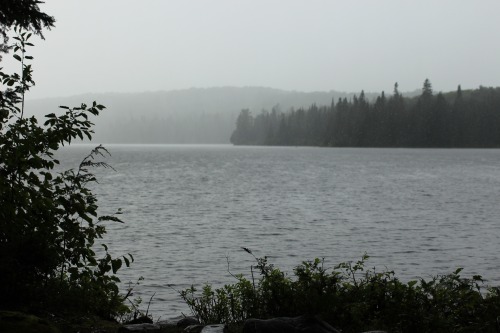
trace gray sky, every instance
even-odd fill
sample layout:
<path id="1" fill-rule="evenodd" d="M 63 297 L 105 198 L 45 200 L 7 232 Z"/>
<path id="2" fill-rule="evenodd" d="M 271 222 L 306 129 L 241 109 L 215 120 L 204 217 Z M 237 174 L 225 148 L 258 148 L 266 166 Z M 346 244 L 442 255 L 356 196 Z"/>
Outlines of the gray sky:
<path id="1" fill-rule="evenodd" d="M 476 88 L 480 85 L 500 87 L 500 0 L 420 0 L 416 1 L 394 0 L 329 0 L 114 0 L 47 0 L 42 9 L 56 18 L 56 28 L 46 33 L 46 40 L 39 42 L 33 50 L 36 87 L 31 91 L 30 98 L 64 96 L 92 92 L 135 92 L 221 86 L 261 86 L 300 91 L 392 91 L 394 82 L 398 81 L 402 92 L 421 88 L 423 80 L 428 77 L 436 91 L 455 90 L 459 83 L 464 88 Z"/>

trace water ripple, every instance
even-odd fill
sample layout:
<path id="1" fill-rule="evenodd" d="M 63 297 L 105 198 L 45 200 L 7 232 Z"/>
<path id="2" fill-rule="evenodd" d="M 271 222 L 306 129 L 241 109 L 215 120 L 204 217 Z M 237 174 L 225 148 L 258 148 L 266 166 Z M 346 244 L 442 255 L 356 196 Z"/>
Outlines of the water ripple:
<path id="1" fill-rule="evenodd" d="M 131 268 L 119 271 L 122 282 L 135 281 L 141 276 L 146 277 L 136 289 L 136 294 L 146 301 L 156 292 L 150 310 L 155 316 L 169 317 L 189 312 L 175 290 L 209 282 L 218 285 L 235 281 L 227 271 L 229 259 L 231 273 L 250 274 L 250 266 L 255 264 L 253 257 L 241 250 L 242 246 L 252 249 L 256 256 L 268 256 L 271 262 L 289 272 L 303 260 L 324 257 L 329 268 L 342 261 L 358 260 L 365 251 L 372 256 L 368 266 L 393 270 L 403 280 L 453 272 L 458 267 L 465 267 L 463 274 L 480 274 L 491 284 L 500 285 L 499 267 L 500 211 L 498 190 L 500 183 L 500 150 L 380 149 L 339 149 L 209 146 L 109 146 L 113 156 L 109 162 L 118 172 L 98 171 L 99 183 L 95 188 L 102 212 L 107 214 L 119 207 L 123 208 L 125 224 L 111 224 L 105 241 L 116 256 L 131 252 L 136 259 Z M 75 167 L 91 147 L 75 146 L 62 151 L 60 159 L 65 165 Z"/>

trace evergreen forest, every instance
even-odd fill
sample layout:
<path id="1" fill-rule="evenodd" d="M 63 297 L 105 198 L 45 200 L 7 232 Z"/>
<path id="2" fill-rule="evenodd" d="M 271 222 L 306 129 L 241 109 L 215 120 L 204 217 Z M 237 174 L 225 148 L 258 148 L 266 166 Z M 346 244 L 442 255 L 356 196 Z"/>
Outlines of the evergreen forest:
<path id="1" fill-rule="evenodd" d="M 404 97 L 398 90 L 398 83 L 395 84 L 393 94 L 388 97 L 383 92 L 372 101 L 366 97 L 364 91 L 350 99 L 340 98 L 327 106 L 312 105 L 308 108 L 291 109 L 286 112 L 281 112 L 275 108 L 270 111 L 264 110 L 254 117 L 249 109 L 243 109 L 238 116 L 235 129 L 231 136 L 231 143 L 238 145 L 324 146 L 335 147 L 395 147 L 484 148 L 500 147 L 500 88 L 479 87 L 473 90 L 462 90 L 460 86 L 453 92 L 434 94 L 430 81 L 426 78 L 420 95 L 412 98 Z"/>

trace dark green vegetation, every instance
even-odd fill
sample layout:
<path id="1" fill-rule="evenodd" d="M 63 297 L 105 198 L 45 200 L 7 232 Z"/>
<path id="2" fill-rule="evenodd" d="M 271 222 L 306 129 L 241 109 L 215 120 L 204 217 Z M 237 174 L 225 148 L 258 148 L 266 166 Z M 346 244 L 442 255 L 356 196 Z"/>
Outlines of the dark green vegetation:
<path id="1" fill-rule="evenodd" d="M 53 325 L 47 321 L 32 315 L 29 315 L 17 312 L 5 311 L 0 311 L 0 330 L 5 333 L 23 332 L 24 333 L 59 333 L 58 329 Z"/>
<path id="2" fill-rule="evenodd" d="M 44 2 L 37 0 L 2 0 L 0 8 L 0 60 L 2 60 L 1 53 L 5 53 L 9 50 L 8 43 L 8 38 L 7 33 L 11 27 L 16 26 L 25 30 L 30 31 L 42 37 L 43 39 L 42 29 L 45 28 L 49 29 L 53 27 L 55 22 L 55 18 L 39 10 L 39 5 Z"/>
<path id="3" fill-rule="evenodd" d="M 325 268 L 323 260 L 307 261 L 296 267 L 292 278 L 269 264 L 266 258 L 256 258 L 257 264 L 252 267 L 252 276 L 250 280 L 240 275 L 235 276 L 238 282 L 215 289 L 207 284 L 199 294 L 193 287 L 180 293 L 197 317 L 204 323 L 237 323 L 249 318 L 266 318 L 307 314 L 318 315 L 335 327 L 347 332 L 360 332 L 366 330 L 381 329 L 391 332 L 497 332 L 497 318 L 500 314 L 500 287 L 483 289 L 481 276 L 475 276 L 469 279 L 460 276 L 461 269 L 457 269 L 454 273 L 416 281 L 401 282 L 392 271 L 378 272 L 374 269 L 366 269 L 365 262 L 367 258 L 366 254 L 361 260 L 355 263 L 342 263 L 331 269 Z M 254 267 L 261 276 L 254 279 Z"/>
<path id="4" fill-rule="evenodd" d="M 310 146 L 355 147 L 500 147 L 500 88 L 480 88 L 476 90 L 462 91 L 459 86 L 457 92 L 433 94 L 429 80 L 425 80 L 421 95 L 414 98 L 404 98 L 398 91 L 396 83 L 393 95 L 387 98 L 383 93 L 371 104 L 362 92 L 350 100 L 340 99 L 329 106 L 312 106 L 307 109 L 292 110 L 283 113 L 274 109 L 270 112 L 264 111 L 255 117 L 246 109 L 241 111 L 236 123 L 236 128 L 231 137 L 231 143 L 238 145 L 275 145 Z"/>
<path id="5" fill-rule="evenodd" d="M 26 116 L 24 108 L 25 93 L 35 84 L 32 78 L 31 56 L 27 55 L 26 48 L 33 45 L 29 42 L 31 34 L 16 28 L 18 35 L 15 40 L 13 57 L 18 60 L 21 68 L 20 74 L 7 74 L 0 71 L 0 79 L 4 89 L 0 93 L 0 208 L 0 309 L 19 310 L 34 313 L 56 313 L 60 315 L 96 315 L 103 318 L 113 318 L 130 310 L 124 304 L 125 296 L 119 294 L 116 273 L 124 263 L 128 266 L 133 257 L 111 258 L 106 245 L 97 243 L 106 232 L 105 221 L 121 222 L 117 215 L 97 216 L 97 199 L 88 186 L 97 180 L 89 170 L 94 167 L 109 167 L 106 163 L 95 160 L 108 152 L 100 145 L 83 158 L 77 169 L 55 174 L 53 167 L 60 162 L 53 155 L 61 146 L 68 145 L 75 139 L 90 138 L 93 132 L 89 116 L 96 116 L 105 107 L 94 102 L 90 107 L 84 104 L 74 108 L 62 107 L 61 115 L 47 114 L 45 124 L 39 124 L 37 118 Z"/>

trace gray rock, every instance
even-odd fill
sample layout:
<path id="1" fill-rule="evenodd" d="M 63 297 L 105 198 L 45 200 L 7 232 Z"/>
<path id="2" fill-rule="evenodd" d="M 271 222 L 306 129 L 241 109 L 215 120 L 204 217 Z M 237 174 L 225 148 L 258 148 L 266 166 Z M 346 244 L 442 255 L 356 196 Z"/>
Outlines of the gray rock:
<path id="1" fill-rule="evenodd" d="M 184 317 L 177 322 L 177 326 L 180 327 L 186 327 L 192 325 L 198 325 L 201 323 L 194 317 Z"/>
<path id="2" fill-rule="evenodd" d="M 208 325 L 203 328 L 201 332 L 202 333 L 226 333 L 227 331 L 227 326 L 224 324 L 219 324 L 217 325 Z"/>
<path id="3" fill-rule="evenodd" d="M 135 324 L 123 325 L 119 330 L 120 333 L 125 332 L 146 332 L 151 333 L 160 332 L 161 329 L 159 325 L 155 324 L 146 323 L 142 324 Z"/>
<path id="4" fill-rule="evenodd" d="M 202 325 L 189 325 L 191 326 L 187 326 L 184 330 L 184 332 L 189 333 L 199 333 L 203 330 L 204 326 Z"/>
<path id="5" fill-rule="evenodd" d="M 183 315 L 179 315 L 181 316 L 174 317 L 167 319 L 159 321 L 157 323 L 162 329 L 172 327 L 176 327 L 179 321 L 187 317 Z"/>
<path id="6" fill-rule="evenodd" d="M 340 332 L 324 321 L 314 316 L 301 316 L 292 318 L 286 317 L 274 318 L 266 320 L 254 319 L 248 319 L 244 324 L 243 329 L 243 333 L 340 333 Z"/>
<path id="7" fill-rule="evenodd" d="M 167 320 L 160 320 L 162 321 L 158 321 L 157 323 L 162 329 L 170 327 L 176 327 L 177 325 L 177 321 Z"/>
<path id="8" fill-rule="evenodd" d="M 178 320 L 166 319 L 168 320 L 162 320 L 157 322 L 158 326 L 159 324 L 161 328 L 172 327 L 176 327 L 177 325 Z"/>

